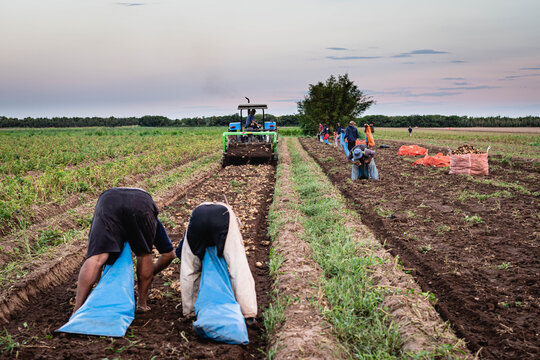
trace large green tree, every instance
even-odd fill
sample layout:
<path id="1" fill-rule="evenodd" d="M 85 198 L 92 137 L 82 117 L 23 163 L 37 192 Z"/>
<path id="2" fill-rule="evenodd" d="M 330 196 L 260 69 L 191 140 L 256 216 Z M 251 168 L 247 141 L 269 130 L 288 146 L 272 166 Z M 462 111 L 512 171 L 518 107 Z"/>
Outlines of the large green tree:
<path id="1" fill-rule="evenodd" d="M 313 134 L 317 132 L 319 123 L 326 124 L 335 130 L 338 122 L 344 127 L 349 121 L 354 119 L 376 102 L 371 97 L 364 95 L 353 82 L 349 78 L 347 74 L 336 77 L 332 75 L 328 78 L 325 83 L 319 82 L 315 85 L 309 84 L 309 93 L 304 98 L 304 100 L 297 103 L 298 109 L 300 116 L 300 125 L 304 133 L 309 134 Z"/>

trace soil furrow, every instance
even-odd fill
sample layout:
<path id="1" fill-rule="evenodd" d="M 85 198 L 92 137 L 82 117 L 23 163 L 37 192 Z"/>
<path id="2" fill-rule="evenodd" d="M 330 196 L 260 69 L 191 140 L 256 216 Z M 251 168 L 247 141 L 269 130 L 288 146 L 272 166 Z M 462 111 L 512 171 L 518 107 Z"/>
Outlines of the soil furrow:
<path id="1" fill-rule="evenodd" d="M 262 320 L 259 315 L 257 324 L 249 328 L 250 344 L 246 346 L 229 345 L 202 340 L 195 335 L 192 329 L 192 320 L 181 316 L 181 299 L 178 286 L 179 267 L 176 263 L 154 279 L 149 301 L 152 310 L 144 314 L 137 314 L 125 337 L 119 339 L 64 334 L 56 335 L 53 331 L 66 322 L 71 311 L 76 283 L 76 272 L 64 283 L 53 288 L 20 312 L 6 326 L 6 330 L 21 346 L 13 352 L 1 354 L 6 358 L 13 358 L 15 354 L 21 359 L 40 358 L 80 358 L 101 359 L 107 357 L 138 359 L 161 358 L 201 358 L 242 359 L 263 358 L 266 345 L 263 336 Z M 168 205 L 168 211 L 174 212 L 175 227 L 166 226 L 175 246 L 177 245 L 184 231 L 192 209 L 202 201 L 222 201 L 225 196 L 237 214 L 242 224 L 241 230 L 244 238 L 248 259 L 256 284 L 259 311 L 268 304 L 270 283 L 266 263 L 268 255 L 267 224 L 267 214 L 272 198 L 276 168 L 269 166 L 257 166 L 247 165 L 226 167 L 179 197 L 173 194 L 162 201 L 173 200 Z"/>
<path id="2" fill-rule="evenodd" d="M 381 177 L 380 181 L 350 181 L 351 166 L 347 164 L 342 151 L 310 139 L 305 139 L 301 142 L 362 217 L 362 221 L 380 238 L 384 240 L 393 255 L 398 255 L 406 268 L 410 270 L 424 291 L 432 291 L 437 300 L 437 308 L 443 317 L 451 322 L 459 336 L 464 338 L 472 352 L 480 351 L 480 357 L 488 359 L 515 358 L 528 358 L 540 355 L 540 287 L 536 279 L 540 276 L 537 260 L 540 255 L 538 227 L 530 225 L 538 223 L 538 197 L 533 194 L 528 195 L 511 187 L 506 188 L 508 194 L 500 192 L 500 187 L 472 181 L 468 177 L 448 175 L 448 170 L 412 166 L 413 158 L 396 156 L 400 142 L 378 141 L 392 145 L 389 149 L 375 149 L 377 153 L 375 160 Z M 473 179 L 511 183 L 535 176 L 536 164 L 520 163 L 509 171 L 504 163 L 494 169 L 488 177 L 478 177 Z M 529 191 L 536 191 L 538 185 L 528 182 Z M 432 155 L 439 150 L 426 146 Z M 476 197 L 476 194 L 489 195 L 484 199 Z"/>

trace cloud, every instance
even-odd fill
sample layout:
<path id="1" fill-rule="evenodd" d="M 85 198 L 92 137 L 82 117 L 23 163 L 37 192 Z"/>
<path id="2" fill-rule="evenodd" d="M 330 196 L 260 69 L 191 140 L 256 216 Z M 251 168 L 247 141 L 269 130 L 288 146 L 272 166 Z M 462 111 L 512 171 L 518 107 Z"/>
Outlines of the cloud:
<path id="1" fill-rule="evenodd" d="M 118 2 L 115 4 L 128 7 L 135 6 L 141 6 L 146 4 L 143 3 L 128 3 L 122 2 Z"/>
<path id="2" fill-rule="evenodd" d="M 442 80 L 449 80 L 454 81 L 461 80 L 465 80 L 465 78 L 461 77 L 444 77 L 446 78 L 442 78 Z"/>
<path id="3" fill-rule="evenodd" d="M 540 67 L 530 67 L 528 68 L 522 68 L 519 70 L 540 70 Z"/>
<path id="4" fill-rule="evenodd" d="M 490 86 L 484 85 L 482 86 L 461 86 L 446 88 L 439 88 L 438 90 L 448 91 L 457 90 L 478 90 L 489 89 L 500 88 L 496 86 Z"/>
<path id="5" fill-rule="evenodd" d="M 348 48 L 338 47 L 328 47 L 325 49 L 330 50 L 341 51 L 345 50 L 349 50 Z"/>
<path id="6" fill-rule="evenodd" d="M 328 56 L 325 58 L 332 60 L 360 60 L 373 59 L 377 59 L 382 58 L 379 56 L 368 57 L 358 56 L 346 56 L 340 57 L 332 56 Z"/>
<path id="7" fill-rule="evenodd" d="M 422 97 L 426 96 L 431 97 L 439 97 L 459 95 L 463 93 L 459 92 L 448 92 L 444 91 L 430 92 L 415 94 L 410 92 L 412 91 L 401 89 L 403 90 L 381 91 L 369 90 L 365 90 L 366 95 L 389 95 L 405 97 Z"/>
<path id="8" fill-rule="evenodd" d="M 288 103 L 296 103 L 302 100 L 300 99 L 280 99 L 278 100 L 271 100 L 271 102 L 275 102 Z"/>
<path id="9" fill-rule="evenodd" d="M 407 96 L 411 94 L 410 91 L 406 90 L 402 90 L 384 91 L 380 91 L 367 89 L 364 91 L 366 95 L 390 95 Z"/>
<path id="10" fill-rule="evenodd" d="M 499 79 L 499 81 L 510 80 L 514 80 L 520 78 L 532 77 L 536 77 L 540 76 L 540 74 L 527 74 L 525 75 L 514 75 L 506 76 L 503 78 Z"/>
<path id="11" fill-rule="evenodd" d="M 450 63 L 465 63 L 465 61 L 461 60 L 452 60 L 454 61 L 450 61 Z"/>
<path id="12" fill-rule="evenodd" d="M 459 86 L 469 85 L 468 83 L 464 81 L 465 82 L 455 82 L 454 85 Z"/>
<path id="13" fill-rule="evenodd" d="M 426 93 L 414 94 L 405 95 L 403 96 L 414 97 L 425 97 L 423 96 L 432 97 L 441 97 L 459 95 L 463 93 L 459 92 L 447 92 L 441 91 L 439 92 L 430 92 Z"/>
<path id="14" fill-rule="evenodd" d="M 410 57 L 414 55 L 424 55 L 443 54 L 447 54 L 448 52 L 429 49 L 421 49 L 419 50 L 414 50 L 410 52 L 404 53 L 399 54 L 391 56 L 393 58 L 403 58 Z"/>

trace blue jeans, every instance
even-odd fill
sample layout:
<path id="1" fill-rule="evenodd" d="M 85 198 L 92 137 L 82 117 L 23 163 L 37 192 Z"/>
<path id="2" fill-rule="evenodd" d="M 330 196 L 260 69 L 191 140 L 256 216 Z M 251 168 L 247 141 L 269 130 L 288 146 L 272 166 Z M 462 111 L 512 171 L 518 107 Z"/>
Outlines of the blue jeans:
<path id="1" fill-rule="evenodd" d="M 363 179 L 367 179 L 371 178 L 373 180 L 378 180 L 379 176 L 378 171 L 375 164 L 374 159 L 372 159 L 369 164 L 363 164 L 360 166 L 353 164 L 352 167 L 351 180 Z"/>

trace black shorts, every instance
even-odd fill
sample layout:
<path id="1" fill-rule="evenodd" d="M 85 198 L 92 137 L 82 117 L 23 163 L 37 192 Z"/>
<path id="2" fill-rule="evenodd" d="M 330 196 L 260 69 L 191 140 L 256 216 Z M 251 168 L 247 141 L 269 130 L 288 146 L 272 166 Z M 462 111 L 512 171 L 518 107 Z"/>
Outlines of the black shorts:
<path id="1" fill-rule="evenodd" d="M 113 188 L 102 193 L 97 202 L 89 235 L 89 243 L 86 257 L 104 253 L 110 254 L 107 264 L 112 264 L 120 254 L 126 241 L 130 244 L 132 250 L 137 256 L 151 253 L 154 244 L 160 253 L 172 251 L 172 244 L 163 227 L 157 219 L 158 211 L 157 207 L 149 194 L 142 190 L 130 188 Z"/>
<path id="2" fill-rule="evenodd" d="M 204 256 L 207 247 L 216 246 L 219 257 L 223 257 L 223 252 L 228 232 L 230 215 L 227 207 L 219 204 L 201 204 L 194 209 L 191 215 L 187 231 L 187 237 L 190 248 L 193 254 L 197 256 L 202 260 Z"/>

